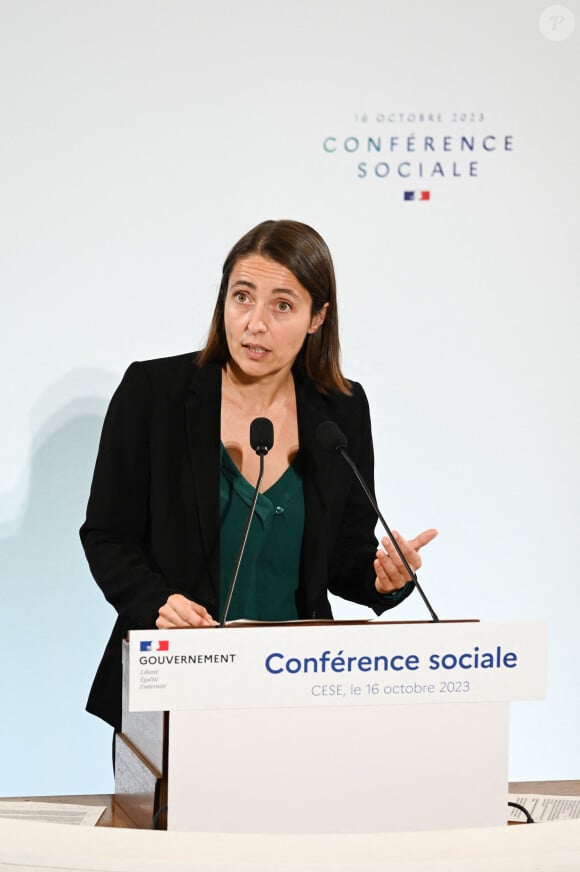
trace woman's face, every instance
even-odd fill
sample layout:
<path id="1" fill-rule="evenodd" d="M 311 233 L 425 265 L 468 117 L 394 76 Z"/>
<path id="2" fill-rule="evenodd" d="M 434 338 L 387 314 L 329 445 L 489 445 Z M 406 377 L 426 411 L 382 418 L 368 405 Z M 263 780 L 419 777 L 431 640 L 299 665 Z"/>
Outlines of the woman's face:
<path id="1" fill-rule="evenodd" d="M 258 255 L 249 255 L 238 260 L 231 271 L 224 307 L 225 332 L 230 356 L 230 365 L 246 377 L 253 378 L 288 374 L 308 334 L 315 333 L 324 321 L 328 304 L 317 314 L 312 314 L 312 298 L 293 273 L 279 263 Z"/>

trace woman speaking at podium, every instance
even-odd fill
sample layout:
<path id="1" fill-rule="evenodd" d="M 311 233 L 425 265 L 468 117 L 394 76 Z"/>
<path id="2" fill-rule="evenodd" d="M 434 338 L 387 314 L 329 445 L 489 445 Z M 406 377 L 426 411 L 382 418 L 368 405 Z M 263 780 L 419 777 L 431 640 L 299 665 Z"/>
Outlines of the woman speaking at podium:
<path id="1" fill-rule="evenodd" d="M 228 617 L 263 621 L 332 618 L 328 592 L 372 608 L 378 614 L 398 604 L 414 587 L 388 538 L 378 550 L 374 533 L 377 517 L 349 466 L 318 442 L 316 432 L 321 422 L 334 421 L 348 440 L 348 451 L 372 490 L 373 484 L 373 448 L 367 399 L 360 385 L 345 378 L 340 369 L 335 272 L 327 245 L 314 229 L 294 221 L 263 221 L 237 241 L 227 257 L 206 345 L 200 352 L 131 364 L 113 397 L 105 420 L 81 539 L 93 576 L 119 615 L 90 692 L 87 710 L 121 729 L 121 641 L 130 629 L 213 627 L 220 619 L 258 475 L 260 459 L 249 442 L 250 422 L 259 417 L 271 420 L 275 438 L 264 462 L 264 476 Z M 437 534 L 429 529 L 408 542 L 400 536 L 397 541 L 413 571 L 421 565 L 419 550 Z"/>

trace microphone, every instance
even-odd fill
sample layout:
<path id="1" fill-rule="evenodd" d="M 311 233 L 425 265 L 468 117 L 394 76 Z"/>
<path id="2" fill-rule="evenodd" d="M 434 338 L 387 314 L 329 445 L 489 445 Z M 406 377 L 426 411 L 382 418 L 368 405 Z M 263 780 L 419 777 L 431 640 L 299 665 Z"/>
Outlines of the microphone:
<path id="1" fill-rule="evenodd" d="M 355 464 L 346 451 L 347 443 L 347 438 L 335 422 L 329 420 L 321 423 L 317 428 L 316 436 L 320 446 L 326 451 L 331 453 L 340 454 L 352 469 L 364 492 L 381 522 L 388 536 L 410 577 L 409 581 L 413 581 L 434 622 L 439 622 L 439 618 L 434 611 L 419 582 L 416 573 L 412 570 L 400 548 L 381 512 L 371 492 Z"/>
<path id="2" fill-rule="evenodd" d="M 273 424 L 269 419 L 261 417 L 253 420 L 250 426 L 250 444 L 253 450 L 260 456 L 265 456 L 273 446 L 274 439 Z"/>
<path id="3" fill-rule="evenodd" d="M 274 440 L 273 424 L 269 419 L 261 417 L 253 420 L 250 426 L 250 445 L 259 457 L 260 461 L 259 475 L 243 535 L 241 544 L 228 590 L 220 623 L 220 627 L 224 627 L 225 625 L 245 548 L 256 506 L 264 471 L 264 457 L 273 446 Z"/>

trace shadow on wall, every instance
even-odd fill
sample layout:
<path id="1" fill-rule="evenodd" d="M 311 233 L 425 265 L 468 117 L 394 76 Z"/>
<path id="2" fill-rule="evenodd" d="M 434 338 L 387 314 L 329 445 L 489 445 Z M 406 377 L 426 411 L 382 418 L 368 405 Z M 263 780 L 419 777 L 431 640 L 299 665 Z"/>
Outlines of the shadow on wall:
<path id="1" fill-rule="evenodd" d="M 110 729 L 84 713 L 85 698 L 114 617 L 89 573 L 77 532 L 83 520 L 103 418 L 112 388 L 110 383 L 105 396 L 79 396 L 55 407 L 40 427 L 36 428 L 31 452 L 29 486 L 19 517 L 0 528 L 0 561 L 5 617 L 2 630 L 3 690 L 7 704 L 2 717 L 2 748 L 11 750 L 3 762 L 0 789 L 2 795 L 31 795 L 106 792 L 111 789 L 110 750 Z M 46 392 L 39 404 L 47 411 L 52 400 L 92 382 L 92 391 L 104 381 L 104 372 L 74 372 Z M 38 421 L 39 406 L 30 415 Z M 106 373 L 108 383 L 116 377 Z"/>

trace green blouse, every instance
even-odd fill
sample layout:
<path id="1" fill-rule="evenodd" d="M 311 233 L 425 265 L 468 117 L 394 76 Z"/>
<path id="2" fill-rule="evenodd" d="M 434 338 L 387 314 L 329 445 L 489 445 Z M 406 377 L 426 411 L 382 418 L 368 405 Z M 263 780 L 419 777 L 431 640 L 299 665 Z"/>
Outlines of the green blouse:
<path id="1" fill-rule="evenodd" d="M 300 562 L 304 520 L 304 502 L 298 455 L 292 464 L 275 484 L 263 493 L 259 494 L 228 615 L 228 620 L 244 619 L 262 621 L 284 621 L 298 619 L 295 596 L 299 581 Z M 224 605 L 255 489 L 240 473 L 222 443 L 221 450 L 220 502 L 220 616 Z"/>

